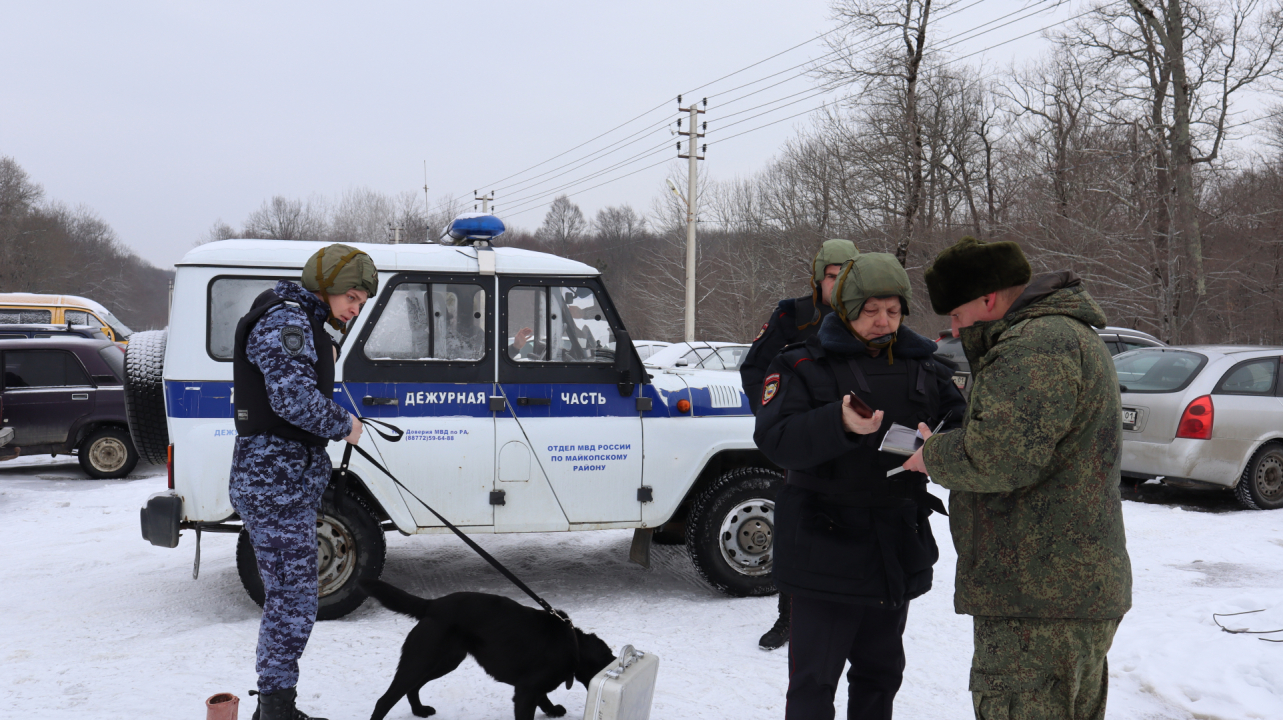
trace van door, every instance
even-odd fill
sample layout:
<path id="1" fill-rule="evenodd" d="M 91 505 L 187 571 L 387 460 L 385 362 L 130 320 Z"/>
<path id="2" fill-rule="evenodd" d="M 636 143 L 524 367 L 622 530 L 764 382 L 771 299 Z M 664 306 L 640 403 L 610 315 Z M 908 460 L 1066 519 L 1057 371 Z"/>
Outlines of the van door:
<path id="1" fill-rule="evenodd" d="M 596 278 L 559 279 L 506 277 L 500 280 L 501 337 L 505 346 L 499 356 L 499 382 L 508 410 L 497 419 L 500 434 L 509 439 L 501 449 L 500 486 L 517 486 L 520 482 L 504 478 L 522 476 L 522 450 L 529 450 L 531 483 L 548 481 L 556 502 L 569 524 L 640 522 L 642 509 L 638 497 L 642 471 L 642 423 L 633 387 L 626 387 L 629 395 L 621 396 L 620 371 L 615 368 L 616 331 L 621 325 Z M 509 501 L 502 512 L 514 516 L 514 525 L 521 522 Z M 639 362 L 631 379 L 636 383 L 641 371 Z M 510 472 L 509 458 L 519 467 Z M 623 349 L 633 355 L 630 345 Z"/>
<path id="2" fill-rule="evenodd" d="M 366 431 L 388 468 L 403 484 L 458 527 L 489 527 L 494 524 L 491 497 L 495 474 L 495 422 L 489 399 L 494 392 L 494 375 L 492 278 L 483 279 L 473 275 L 406 274 L 394 276 L 379 296 L 371 317 L 344 352 L 343 385 L 361 415 L 385 420 L 405 431 L 403 442 L 390 443 Z M 418 527 L 443 527 L 442 523 L 417 501 L 405 498 Z"/>

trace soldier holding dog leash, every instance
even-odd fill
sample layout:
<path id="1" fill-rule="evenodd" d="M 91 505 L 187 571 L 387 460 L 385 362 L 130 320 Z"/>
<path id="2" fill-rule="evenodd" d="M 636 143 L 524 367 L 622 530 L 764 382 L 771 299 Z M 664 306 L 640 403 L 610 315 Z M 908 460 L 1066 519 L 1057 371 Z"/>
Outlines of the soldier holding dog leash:
<path id="1" fill-rule="evenodd" d="M 230 477 L 230 499 L 251 539 L 265 596 L 256 657 L 259 702 L 253 720 L 309 720 L 296 706 L 298 662 L 310 635 L 318 607 L 317 514 L 333 468 L 325 446 L 336 439 L 358 444 L 364 425 L 332 400 L 338 349 L 323 328 L 326 321 L 339 328 L 356 317 L 364 303 L 378 292 L 378 272 L 367 253 L 336 243 L 320 250 L 305 263 L 300 286 L 285 280 L 258 296 L 237 327 L 234 357 L 236 441 Z"/>

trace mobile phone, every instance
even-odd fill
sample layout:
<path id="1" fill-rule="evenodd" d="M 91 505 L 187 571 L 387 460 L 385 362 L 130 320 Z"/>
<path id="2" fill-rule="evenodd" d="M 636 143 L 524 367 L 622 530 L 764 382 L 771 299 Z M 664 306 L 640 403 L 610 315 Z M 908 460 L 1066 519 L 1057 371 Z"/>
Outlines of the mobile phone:
<path id="1" fill-rule="evenodd" d="M 851 400 L 851 404 L 855 412 L 862 418 L 869 418 L 873 416 L 874 412 L 872 408 L 867 405 L 854 391 L 850 391 L 848 395 Z"/>

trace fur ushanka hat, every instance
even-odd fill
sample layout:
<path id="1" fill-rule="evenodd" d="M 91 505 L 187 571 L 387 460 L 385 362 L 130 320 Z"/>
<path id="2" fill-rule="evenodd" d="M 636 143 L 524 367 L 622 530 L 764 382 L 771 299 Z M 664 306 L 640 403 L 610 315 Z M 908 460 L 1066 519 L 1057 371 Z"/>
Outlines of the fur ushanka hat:
<path id="1" fill-rule="evenodd" d="M 939 315 L 947 315 L 958 307 L 981 296 L 1007 288 L 1027 284 L 1032 276 L 1031 267 L 1019 245 L 1010 241 L 987 243 L 968 236 L 941 252 L 925 273 L 925 279 L 933 311 Z"/>

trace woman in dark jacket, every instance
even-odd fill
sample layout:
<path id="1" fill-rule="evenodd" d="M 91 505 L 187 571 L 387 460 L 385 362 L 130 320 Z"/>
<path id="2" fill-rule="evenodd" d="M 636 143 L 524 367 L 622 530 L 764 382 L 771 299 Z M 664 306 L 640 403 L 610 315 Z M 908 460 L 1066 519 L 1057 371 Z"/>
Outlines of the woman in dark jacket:
<path id="1" fill-rule="evenodd" d="M 900 324 L 912 300 L 908 276 L 892 255 L 864 254 L 844 265 L 833 294 L 835 312 L 825 319 L 818 334 L 804 343 L 785 348 L 774 361 L 764 383 L 755 434 L 757 445 L 771 460 L 787 470 L 787 484 L 776 497 L 774 578 L 781 590 L 794 595 L 789 655 L 790 677 L 785 718 L 833 718 L 834 693 L 845 662 L 850 661 L 848 718 L 890 718 L 905 664 L 902 641 L 909 601 L 929 591 L 938 550 L 927 519 L 932 511 L 945 512 L 941 501 L 928 493 L 924 474 L 896 471 L 907 458 L 878 450 L 892 422 L 910 428 L 960 425 L 966 403 L 951 381 L 952 365 L 933 355 L 937 345 Z M 863 418 L 847 393 L 853 393 L 875 412 Z"/>

